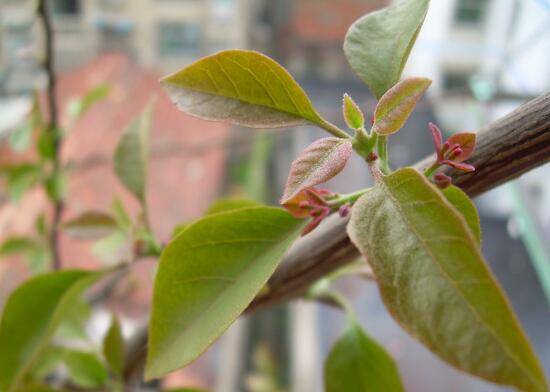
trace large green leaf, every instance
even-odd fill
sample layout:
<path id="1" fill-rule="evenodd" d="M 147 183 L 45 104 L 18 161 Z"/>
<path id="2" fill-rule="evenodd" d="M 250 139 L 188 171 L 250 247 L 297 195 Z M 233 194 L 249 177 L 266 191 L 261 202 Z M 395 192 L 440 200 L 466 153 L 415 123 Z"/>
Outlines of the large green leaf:
<path id="1" fill-rule="evenodd" d="M 352 69 L 367 85 L 373 94 L 379 99 L 387 91 L 398 82 L 410 52 L 426 15 L 430 0 L 401 0 L 395 4 L 381 10 L 365 15 L 354 23 L 347 32 L 344 44 L 344 53 Z"/>
<path id="2" fill-rule="evenodd" d="M 117 176 L 123 185 L 143 203 L 145 202 L 149 149 L 149 133 L 151 113 L 151 104 L 143 112 L 129 127 L 122 136 L 116 148 L 114 158 L 114 169 Z"/>
<path id="3" fill-rule="evenodd" d="M 315 110 L 305 92 L 283 67 L 268 57 L 255 51 L 237 50 L 227 50 L 204 58 L 173 74 L 166 77 L 161 81 L 170 96 L 179 109 L 185 112 L 207 120 L 227 121 L 240 125 L 258 128 L 288 127 L 309 122 L 320 125 L 326 123 Z"/>
<path id="4" fill-rule="evenodd" d="M 367 258 L 377 277 L 382 297 L 389 311 L 404 328 L 442 358 L 458 368 L 493 382 L 513 386 L 525 391 L 547 391 L 546 383 L 539 363 L 505 296 L 486 265 L 475 239 L 465 220 L 424 176 L 412 168 L 405 168 L 385 177 L 378 178 L 376 186 L 367 192 L 354 206 L 348 231 L 353 242 Z"/>
<path id="5" fill-rule="evenodd" d="M 461 213 L 476 239 L 478 246 L 481 242 L 482 237 L 480 221 L 476 206 L 468 196 L 459 188 L 453 185 L 452 185 L 442 190 L 443 194 L 450 203 Z"/>
<path id="6" fill-rule="evenodd" d="M 248 207 L 255 207 L 260 205 L 252 200 L 241 198 L 223 198 L 215 201 L 210 205 L 204 215 L 210 215 L 222 212 L 225 212 L 237 209 Z"/>
<path id="7" fill-rule="evenodd" d="M 336 343 L 331 350 L 325 363 L 324 378 L 326 392 L 362 392 L 366 391 L 383 392 L 389 391 L 394 392 L 404 391 L 397 367 L 392 359 L 381 346 L 364 333 L 363 329 L 353 320 L 348 326 L 344 334 Z"/>
<path id="8" fill-rule="evenodd" d="M 4 309 L 0 326 L 0 391 L 10 391 L 16 388 L 21 379 L 30 369 L 33 363 L 45 348 L 56 328 L 63 319 L 65 313 L 73 301 L 77 299 L 84 289 L 89 286 L 102 276 L 102 273 L 95 273 L 76 270 L 66 270 L 58 272 L 50 273 L 38 276 L 27 281 L 11 294 Z"/>
<path id="9" fill-rule="evenodd" d="M 207 216 L 199 220 L 184 231 L 166 247 L 160 259 L 154 287 L 152 314 L 149 327 L 149 341 L 146 378 L 159 377 L 192 361 L 206 349 L 245 309 L 269 278 L 291 244 L 296 239 L 307 222 L 296 219 L 282 209 L 270 207 L 249 207 Z"/>

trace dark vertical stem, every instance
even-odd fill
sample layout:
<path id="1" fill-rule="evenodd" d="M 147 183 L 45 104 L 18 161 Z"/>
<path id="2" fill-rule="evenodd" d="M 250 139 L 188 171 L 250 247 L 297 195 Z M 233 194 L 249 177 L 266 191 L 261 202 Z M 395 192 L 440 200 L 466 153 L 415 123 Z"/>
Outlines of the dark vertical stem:
<path id="1" fill-rule="evenodd" d="M 54 48 L 53 29 L 47 5 L 47 0 L 40 0 L 38 6 L 38 17 L 42 20 L 45 42 L 45 50 L 44 67 L 48 77 L 47 94 L 47 105 L 49 109 L 49 123 L 46 132 L 51 132 L 53 135 L 53 146 L 54 150 L 53 169 L 52 175 L 56 178 L 60 170 L 61 162 L 60 149 L 61 145 L 60 141 L 58 117 L 58 107 L 56 95 L 56 78 L 54 60 Z M 63 201 L 59 198 L 53 201 L 53 213 L 49 236 L 49 241 L 52 258 L 52 269 L 57 270 L 61 269 L 61 262 L 59 248 L 59 227 L 64 206 Z"/>

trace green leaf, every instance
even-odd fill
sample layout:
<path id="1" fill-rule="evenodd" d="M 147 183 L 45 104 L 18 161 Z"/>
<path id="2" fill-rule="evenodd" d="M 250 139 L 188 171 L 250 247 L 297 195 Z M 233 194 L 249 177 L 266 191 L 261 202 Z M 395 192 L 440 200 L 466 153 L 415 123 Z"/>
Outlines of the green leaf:
<path id="1" fill-rule="evenodd" d="M 160 259 L 154 287 L 152 314 L 149 327 L 149 345 L 146 369 L 146 379 L 158 377 L 189 363 L 201 354 L 216 338 L 220 336 L 245 309 L 269 278 L 291 244 L 296 239 L 307 222 L 296 219 L 282 209 L 270 207 L 251 207 L 211 215 L 198 220 L 171 242 L 165 249 Z"/>
<path id="2" fill-rule="evenodd" d="M 55 143 L 58 136 L 57 131 L 53 132 L 46 130 L 42 130 L 39 136 L 36 147 L 40 157 L 44 159 L 50 161 L 54 159 L 56 155 L 56 148 Z"/>
<path id="3" fill-rule="evenodd" d="M 10 146 L 13 150 L 17 152 L 21 152 L 27 150 L 31 144 L 33 127 L 30 121 L 26 121 L 11 132 L 9 140 Z"/>
<path id="4" fill-rule="evenodd" d="M 482 237 L 480 221 L 476 206 L 470 198 L 459 188 L 453 185 L 452 185 L 442 190 L 443 194 L 446 198 L 460 213 L 462 215 L 473 234 L 479 247 Z"/>
<path id="5" fill-rule="evenodd" d="M 0 325 L 0 390 L 9 392 L 14 389 L 43 351 L 52 335 L 63 318 L 70 304 L 78 298 L 83 290 L 99 279 L 104 273 L 95 273 L 76 270 L 65 270 L 37 276 L 27 281 L 20 286 L 10 295 L 5 306 Z"/>
<path id="6" fill-rule="evenodd" d="M 121 230 L 117 230 L 108 236 L 102 238 L 94 243 L 92 249 L 92 253 L 101 260 L 107 264 L 111 264 L 120 263 L 120 260 L 124 260 L 127 256 L 129 251 L 129 239 L 127 234 Z"/>
<path id="7" fill-rule="evenodd" d="M 352 69 L 367 85 L 373 94 L 379 99 L 393 86 L 399 81 L 402 72 L 428 10 L 429 0 L 401 0 L 395 4 L 381 10 L 365 15 L 354 23 L 347 32 L 344 44 L 344 53 Z"/>
<path id="8" fill-rule="evenodd" d="M 344 119 L 348 127 L 352 129 L 361 129 L 364 125 L 364 117 L 362 112 L 359 107 L 351 97 L 346 93 L 343 99 L 343 113 Z"/>
<path id="9" fill-rule="evenodd" d="M 328 137 L 317 140 L 305 149 L 292 163 L 283 196 L 282 195 L 281 204 L 285 204 L 302 191 L 306 189 L 325 182 L 331 179 L 343 170 L 352 153 L 352 144 L 350 140 L 332 137 Z"/>
<path id="10" fill-rule="evenodd" d="M 242 208 L 249 207 L 255 207 L 260 205 L 256 202 L 251 200 L 238 198 L 223 198 L 218 200 L 217 200 L 211 204 L 205 213 L 205 215 L 210 215 Z"/>
<path id="11" fill-rule="evenodd" d="M 45 179 L 44 184 L 45 189 L 48 196 L 50 200 L 55 201 L 62 200 L 66 190 L 66 176 L 61 172 L 53 172 L 49 177 Z"/>
<path id="12" fill-rule="evenodd" d="M 18 390 L 16 391 L 19 392 L 63 392 L 66 390 L 54 389 L 44 385 L 30 385 Z"/>
<path id="13" fill-rule="evenodd" d="M 113 201 L 111 208 L 112 213 L 120 227 L 125 230 L 129 230 L 132 225 L 132 221 L 121 200 L 116 197 Z"/>
<path id="14" fill-rule="evenodd" d="M 97 388 L 105 385 L 108 380 L 108 375 L 107 371 L 96 355 L 88 352 L 71 350 L 67 350 L 64 355 L 64 363 L 67 369 L 70 379 L 78 386 L 86 388 Z"/>
<path id="15" fill-rule="evenodd" d="M 29 237 L 18 236 L 6 239 L 0 246 L 0 257 L 5 257 L 16 254 L 21 253 L 27 253 L 35 251 L 42 246 L 37 243 L 34 239 Z"/>
<path id="16" fill-rule="evenodd" d="M 374 122 L 373 127 L 374 131 L 381 135 L 389 135 L 398 131 L 402 128 L 414 109 L 418 101 L 422 95 L 431 84 L 431 80 L 424 78 L 408 78 L 399 82 L 384 94 L 377 105 L 374 115 Z"/>
<path id="17" fill-rule="evenodd" d="M 29 372 L 32 380 L 37 381 L 41 381 L 53 372 L 60 364 L 63 358 L 64 352 L 64 348 L 56 346 L 47 346 L 43 351 L 41 355 L 33 365 Z"/>
<path id="18" fill-rule="evenodd" d="M 395 392 L 404 391 L 397 367 L 392 359 L 381 346 L 364 333 L 360 325 L 352 321 L 348 326 L 342 337 L 338 340 L 331 350 L 325 363 L 324 372 L 325 392 L 339 392 L 390 391 Z"/>
<path id="19" fill-rule="evenodd" d="M 61 337 L 65 339 L 76 339 L 85 340 L 89 339 L 86 329 L 86 324 L 90 317 L 92 312 L 90 304 L 81 298 L 76 298 L 65 308 L 64 316 L 58 327 L 56 334 L 56 337 Z"/>
<path id="20" fill-rule="evenodd" d="M 181 70 L 160 80 L 168 94 L 180 110 L 206 120 L 227 121 L 239 125 L 257 128 L 272 128 L 293 126 L 309 122 L 323 126 L 326 122 L 318 114 L 304 91 L 286 70 L 272 59 L 255 51 L 239 50 L 227 50 L 203 58 Z"/>
<path id="21" fill-rule="evenodd" d="M 68 112 L 73 121 L 79 119 L 91 106 L 107 97 L 110 93 L 110 89 L 108 85 L 102 84 L 91 89 L 85 94 L 81 97 L 77 99 L 73 100 L 69 103 Z"/>
<path id="22" fill-rule="evenodd" d="M 110 327 L 103 341 L 103 353 L 106 360 L 114 374 L 121 378 L 123 372 L 125 356 L 124 340 L 122 334 L 121 328 L 118 319 L 114 316 Z"/>
<path id="23" fill-rule="evenodd" d="M 541 367 L 527 339 L 504 294 L 493 277 L 482 257 L 475 238 L 465 220 L 424 176 L 412 168 L 404 168 L 386 177 L 380 176 L 375 187 L 362 196 L 352 210 L 348 232 L 352 241 L 366 257 L 376 274 L 382 297 L 389 311 L 411 335 L 417 338 L 436 354 L 457 368 L 496 383 L 513 386 L 524 391 L 546 391 L 547 387 Z"/>
<path id="24" fill-rule="evenodd" d="M 0 169 L 0 173 L 6 177 L 7 189 L 12 199 L 18 201 L 21 199 L 25 192 L 40 182 L 42 174 L 42 168 L 38 165 L 30 163 L 23 163 L 19 164 L 2 166 Z"/>
<path id="25" fill-rule="evenodd" d="M 141 203 L 145 204 L 145 198 L 149 150 L 149 135 L 151 112 L 151 105 L 149 105 L 138 118 L 129 127 L 122 136 L 116 148 L 114 158 L 114 169 L 117 176 L 126 189 L 136 196 Z"/>
<path id="26" fill-rule="evenodd" d="M 111 215 L 97 211 L 87 211 L 78 216 L 63 223 L 62 228 L 66 234 L 73 237 L 83 239 L 96 239 L 104 237 L 112 233 L 118 228 L 117 222 Z"/>

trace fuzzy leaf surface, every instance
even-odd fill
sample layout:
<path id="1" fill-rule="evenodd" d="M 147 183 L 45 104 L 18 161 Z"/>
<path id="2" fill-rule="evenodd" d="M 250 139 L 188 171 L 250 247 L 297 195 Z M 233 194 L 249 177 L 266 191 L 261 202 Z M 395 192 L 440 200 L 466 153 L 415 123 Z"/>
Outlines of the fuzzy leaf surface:
<path id="1" fill-rule="evenodd" d="M 303 190 L 328 181 L 342 171 L 350 157 L 352 152 L 352 144 L 349 140 L 332 137 L 328 137 L 317 140 L 305 149 L 292 163 L 289 175 L 283 196 L 281 200 L 281 204 L 285 204 Z"/>
<path id="2" fill-rule="evenodd" d="M 146 379 L 158 377 L 191 362 L 219 337 L 244 310 L 267 281 L 293 241 L 297 238 L 307 222 L 293 218 L 289 213 L 279 208 L 267 207 L 250 207 L 215 214 L 204 217 L 188 227 L 166 247 L 161 256 L 155 280 L 151 320 L 149 326 L 149 343 L 146 370 Z"/>
<path id="3" fill-rule="evenodd" d="M 344 53 L 352 69 L 378 99 L 387 91 L 398 82 L 410 52 L 425 18 L 430 0 L 402 0 L 386 8 L 368 14 L 359 19 L 351 26 L 346 35 L 344 45 Z"/>
<path id="4" fill-rule="evenodd" d="M 292 126 L 307 123 L 321 124 L 325 122 L 318 114 L 304 91 L 286 70 L 272 59 L 255 51 L 241 50 L 227 50 L 203 58 L 181 70 L 160 80 L 168 94 L 179 109 L 187 113 L 207 120 L 226 121 L 239 125 L 257 128 L 272 128 Z"/>
<path id="5" fill-rule="evenodd" d="M 399 82 L 384 94 L 377 106 L 374 115 L 374 131 L 381 135 L 390 135 L 400 130 L 412 113 L 418 101 L 422 95 L 431 84 L 431 80 L 424 78 L 408 78 Z"/>
<path id="6" fill-rule="evenodd" d="M 405 168 L 379 179 L 377 185 L 360 198 L 352 210 L 348 232 L 352 241 L 368 260 L 376 275 L 382 297 L 389 311 L 405 329 L 443 359 L 458 368 L 492 382 L 513 386 L 523 391 L 538 392 L 548 390 L 543 371 L 530 345 L 503 292 L 489 270 L 481 254 L 475 238 L 465 220 L 424 176 L 412 168 Z"/>
<path id="7" fill-rule="evenodd" d="M 352 129 L 358 129 L 364 127 L 364 117 L 362 112 L 359 107 L 355 102 L 348 94 L 344 94 L 343 103 L 343 113 L 344 119 L 348 127 Z"/>

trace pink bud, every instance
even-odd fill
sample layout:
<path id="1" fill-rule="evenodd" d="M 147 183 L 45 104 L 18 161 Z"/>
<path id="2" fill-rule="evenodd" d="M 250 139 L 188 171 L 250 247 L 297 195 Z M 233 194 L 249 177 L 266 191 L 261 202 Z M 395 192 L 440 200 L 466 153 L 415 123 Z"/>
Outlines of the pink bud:
<path id="1" fill-rule="evenodd" d="M 370 152 L 367 157 L 367 162 L 373 162 L 377 160 L 379 158 L 377 153 L 375 152 Z"/>
<path id="2" fill-rule="evenodd" d="M 432 180 L 437 187 L 441 189 L 445 189 L 446 188 L 452 184 L 452 178 L 443 173 L 439 172 L 435 174 L 434 174 L 432 178 Z"/>
<path id="3" fill-rule="evenodd" d="M 345 217 L 350 213 L 351 209 L 350 205 L 348 204 L 343 204 L 339 209 L 339 214 L 341 217 Z"/>

